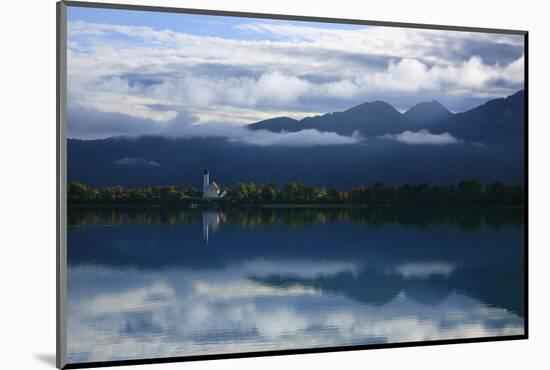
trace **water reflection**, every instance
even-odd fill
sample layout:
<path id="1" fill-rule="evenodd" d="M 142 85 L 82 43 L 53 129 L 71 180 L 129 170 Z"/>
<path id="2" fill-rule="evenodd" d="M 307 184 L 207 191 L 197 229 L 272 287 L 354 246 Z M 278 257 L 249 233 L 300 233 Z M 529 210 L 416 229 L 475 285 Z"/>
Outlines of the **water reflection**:
<path id="1" fill-rule="evenodd" d="M 316 347 L 523 334 L 523 233 L 522 210 L 506 209 L 342 209 L 253 209 L 212 212 L 158 209 L 70 209 L 68 293 L 69 313 L 69 362 L 79 362 Z M 204 248 L 204 231 L 210 244 Z"/>
<path id="2" fill-rule="evenodd" d="M 222 222 L 226 222 L 226 218 L 223 212 L 217 211 L 210 211 L 206 210 L 202 212 L 203 238 L 208 245 L 210 229 L 212 229 L 212 232 L 216 232 Z"/>
<path id="3" fill-rule="evenodd" d="M 282 223 L 291 228 L 298 228 L 313 224 L 320 224 L 350 222 L 357 224 L 368 224 L 380 226 L 391 224 L 416 227 L 428 227 L 432 225 L 449 224 L 455 225 L 464 230 L 476 230 L 484 227 L 499 228 L 505 225 L 523 226 L 523 208 L 507 207 L 458 207 L 454 208 L 440 207 L 380 207 L 358 208 L 328 208 L 324 209 L 310 208 L 235 208 L 222 211 L 154 207 L 70 207 L 68 215 L 68 226 L 111 225 L 136 224 L 146 225 L 159 224 L 173 225 L 194 224 L 207 217 L 210 222 L 217 218 L 222 218 L 221 222 L 230 222 L 242 228 L 251 229 L 258 227 L 267 227 Z"/>

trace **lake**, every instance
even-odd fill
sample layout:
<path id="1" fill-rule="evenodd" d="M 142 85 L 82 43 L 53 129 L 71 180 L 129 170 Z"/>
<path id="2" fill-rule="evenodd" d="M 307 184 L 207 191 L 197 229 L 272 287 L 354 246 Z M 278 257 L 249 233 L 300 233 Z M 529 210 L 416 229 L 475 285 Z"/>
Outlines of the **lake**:
<path id="1" fill-rule="evenodd" d="M 68 363 L 324 347 L 515 335 L 524 334 L 524 221 L 522 208 L 435 208 L 423 207 L 343 209 L 231 209 L 218 211 L 148 208 L 70 207 L 68 214 Z"/>

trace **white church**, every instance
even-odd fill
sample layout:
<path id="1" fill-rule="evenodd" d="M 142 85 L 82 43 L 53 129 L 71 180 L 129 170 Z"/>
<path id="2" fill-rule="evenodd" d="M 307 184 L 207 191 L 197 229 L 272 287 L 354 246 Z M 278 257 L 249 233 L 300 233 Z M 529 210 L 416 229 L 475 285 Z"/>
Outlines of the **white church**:
<path id="1" fill-rule="evenodd" d="M 210 182 L 209 177 L 209 172 L 208 170 L 204 170 L 203 175 L 203 198 L 206 199 L 218 199 L 222 198 L 226 195 L 226 191 L 221 192 L 221 191 L 218 185 L 215 181 Z"/>

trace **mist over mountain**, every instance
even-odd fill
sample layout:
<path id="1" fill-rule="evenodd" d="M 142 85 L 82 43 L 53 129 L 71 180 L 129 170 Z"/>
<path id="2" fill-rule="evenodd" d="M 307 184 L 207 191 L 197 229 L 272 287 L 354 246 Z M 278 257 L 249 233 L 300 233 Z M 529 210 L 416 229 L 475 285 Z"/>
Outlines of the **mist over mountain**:
<path id="1" fill-rule="evenodd" d="M 248 125 L 248 128 L 255 130 L 267 130 L 273 132 L 283 132 L 281 131 L 290 132 L 296 132 L 305 128 L 302 125 L 298 120 L 287 117 L 278 117 L 274 118 L 268 119 L 252 124 Z"/>
<path id="2" fill-rule="evenodd" d="M 481 143 L 503 141 L 523 141 L 524 95 L 524 89 L 510 96 L 492 100 L 482 105 L 462 113 L 453 114 L 440 103 L 436 101 L 419 103 L 402 114 L 388 103 L 377 101 L 356 106 L 342 112 L 337 112 L 296 120 L 286 117 L 273 118 L 248 125 L 249 130 L 267 130 L 273 132 L 295 132 L 307 129 L 313 129 L 347 135 L 357 131 L 366 137 L 373 137 L 398 133 L 409 130 L 431 129 L 431 133 L 442 133 L 446 132 L 461 139 L 467 139 Z"/>
<path id="3" fill-rule="evenodd" d="M 308 129 L 314 129 L 320 131 L 334 132 L 343 135 L 350 135 L 354 132 L 357 131 L 366 137 L 380 135 L 387 133 L 396 133 L 407 129 L 407 119 L 391 105 L 385 102 L 379 101 L 361 104 L 341 112 L 335 112 L 313 117 L 306 117 L 299 121 L 284 117 L 266 120 L 251 124 L 247 126 L 249 129 L 256 130 L 265 129 L 273 132 L 292 131 L 298 131 Z"/>
<path id="4" fill-rule="evenodd" d="M 249 142 L 218 136 L 168 138 L 159 136 L 123 137 L 92 140 L 68 139 L 68 179 L 97 187 L 116 185 L 131 187 L 159 185 L 192 185 L 200 187 L 202 170 L 207 167 L 215 180 L 223 186 L 234 186 L 237 182 L 274 183 L 281 185 L 293 181 L 302 181 L 310 185 L 343 188 L 380 182 L 388 184 L 416 183 L 448 184 L 467 179 L 475 179 L 482 182 L 522 183 L 524 171 L 524 92 L 520 91 L 508 97 L 492 100 L 467 112 L 452 114 L 437 102 L 421 103 L 403 114 L 387 103 L 379 101 L 359 105 L 344 111 L 296 120 L 286 117 L 279 117 L 255 123 L 242 130 L 256 134 L 287 135 L 325 132 L 348 136 L 358 132 L 362 139 L 348 141 L 344 144 L 299 146 L 285 146 L 280 139 L 269 145 L 254 145 Z"/>

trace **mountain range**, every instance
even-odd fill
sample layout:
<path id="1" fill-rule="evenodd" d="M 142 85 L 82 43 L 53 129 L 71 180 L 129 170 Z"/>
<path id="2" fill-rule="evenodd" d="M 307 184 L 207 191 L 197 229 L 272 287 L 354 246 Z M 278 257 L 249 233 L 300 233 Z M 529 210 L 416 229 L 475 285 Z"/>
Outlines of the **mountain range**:
<path id="1" fill-rule="evenodd" d="M 367 137 L 392 133 L 397 133 L 423 126 L 429 123 L 451 117 L 452 113 L 436 101 L 418 104 L 402 114 L 389 104 L 382 101 L 376 101 L 361 104 L 341 112 L 328 113 L 320 116 L 308 117 L 298 120 L 286 117 L 278 117 L 247 125 L 250 130 L 266 130 L 274 132 L 295 132 L 307 129 L 315 129 L 320 131 L 333 132 L 343 135 L 350 135 L 356 131 Z"/>
<path id="2" fill-rule="evenodd" d="M 331 113 L 297 120 L 286 117 L 278 117 L 250 124 L 248 128 L 254 130 L 267 130 L 273 132 L 296 132 L 307 129 L 315 129 L 319 131 L 334 132 L 343 135 L 349 135 L 356 131 L 367 137 L 373 137 L 401 133 L 407 130 L 414 131 L 424 129 L 429 129 L 431 133 L 438 134 L 446 132 L 462 140 L 472 140 L 477 142 L 514 141 L 522 141 L 524 110 L 524 89 L 506 98 L 495 99 L 463 113 L 454 114 L 437 101 L 419 103 L 402 114 L 387 102 L 377 101 L 361 104 L 344 111 Z"/>
<path id="3" fill-rule="evenodd" d="M 68 180 L 81 182 L 98 187 L 117 185 L 128 187 L 163 185 L 192 185 L 200 187 L 202 170 L 207 167 L 215 180 L 223 186 L 232 186 L 239 182 L 274 183 L 281 185 L 293 181 L 302 181 L 310 185 L 344 188 L 381 182 L 388 184 L 415 183 L 449 184 L 468 179 L 474 179 L 485 182 L 523 183 L 524 167 L 525 98 L 523 90 L 507 97 L 494 99 L 463 113 L 452 113 L 436 101 L 421 103 L 402 113 L 386 102 L 378 101 L 361 104 L 344 111 L 325 114 L 296 120 L 288 117 L 277 117 L 245 126 L 252 133 L 296 133 L 305 130 L 349 136 L 360 136 L 361 140 L 354 144 L 338 145 L 291 146 L 273 145 L 260 146 L 219 137 L 179 137 L 143 136 L 135 138 L 116 137 L 92 140 L 69 139 L 67 143 L 68 157 Z"/>

